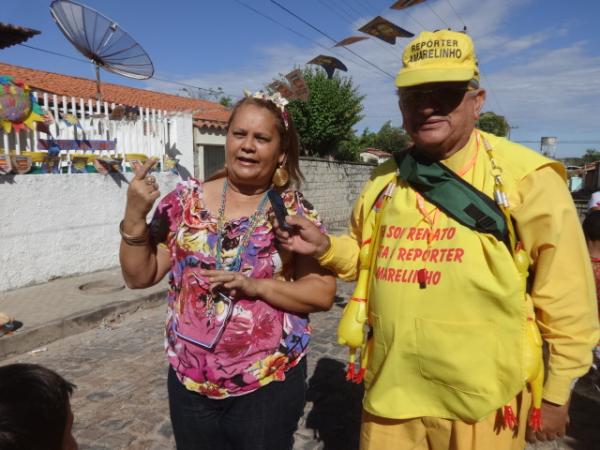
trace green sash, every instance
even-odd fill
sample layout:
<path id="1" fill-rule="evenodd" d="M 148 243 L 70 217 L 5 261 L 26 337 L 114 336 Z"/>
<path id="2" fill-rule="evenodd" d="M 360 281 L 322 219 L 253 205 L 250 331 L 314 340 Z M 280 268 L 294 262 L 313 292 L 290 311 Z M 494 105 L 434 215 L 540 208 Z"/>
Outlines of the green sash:
<path id="1" fill-rule="evenodd" d="M 465 181 L 455 173 L 439 162 L 428 161 L 418 155 L 412 150 L 396 152 L 394 156 L 398 169 L 399 179 L 403 180 L 430 202 L 446 214 L 465 226 L 478 232 L 491 234 L 498 240 L 505 243 L 510 250 L 508 231 L 505 216 L 496 203 L 486 195 Z"/>

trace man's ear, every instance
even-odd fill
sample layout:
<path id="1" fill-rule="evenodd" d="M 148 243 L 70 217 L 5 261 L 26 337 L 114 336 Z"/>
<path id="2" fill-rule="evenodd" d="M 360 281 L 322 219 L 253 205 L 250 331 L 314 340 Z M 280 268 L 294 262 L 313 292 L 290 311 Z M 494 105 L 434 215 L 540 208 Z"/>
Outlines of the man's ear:
<path id="1" fill-rule="evenodd" d="M 474 116 L 475 120 L 478 120 L 486 98 L 486 91 L 483 89 L 479 89 L 476 93 L 474 97 Z"/>

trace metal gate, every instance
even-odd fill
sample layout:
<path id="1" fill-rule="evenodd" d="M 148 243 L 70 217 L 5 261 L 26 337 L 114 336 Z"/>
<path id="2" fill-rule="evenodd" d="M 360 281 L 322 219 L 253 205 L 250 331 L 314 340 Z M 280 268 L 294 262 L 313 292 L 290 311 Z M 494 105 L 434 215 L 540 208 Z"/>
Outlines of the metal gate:
<path id="1" fill-rule="evenodd" d="M 224 167 L 225 161 L 225 147 L 221 145 L 204 145 L 203 148 L 204 175 L 204 179 L 208 178 L 211 174 L 220 169 Z"/>

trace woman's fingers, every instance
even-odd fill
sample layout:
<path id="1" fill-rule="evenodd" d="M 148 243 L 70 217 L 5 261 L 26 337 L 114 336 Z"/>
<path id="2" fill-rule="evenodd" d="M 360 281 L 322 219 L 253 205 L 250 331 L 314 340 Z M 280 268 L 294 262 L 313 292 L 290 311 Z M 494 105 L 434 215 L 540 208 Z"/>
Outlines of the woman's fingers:
<path id="1" fill-rule="evenodd" d="M 206 277 L 210 284 L 212 291 L 223 289 L 228 291 L 231 296 L 235 297 L 240 293 L 244 293 L 249 296 L 253 297 L 256 296 L 255 287 L 255 280 L 244 275 L 238 272 L 233 272 L 218 270 L 201 270 L 200 272 L 202 276 Z"/>
<path id="2" fill-rule="evenodd" d="M 143 180 L 146 176 L 150 170 L 151 168 L 155 166 L 158 160 L 154 158 L 149 158 L 143 165 L 136 169 L 134 177 L 134 179 L 141 180 Z"/>

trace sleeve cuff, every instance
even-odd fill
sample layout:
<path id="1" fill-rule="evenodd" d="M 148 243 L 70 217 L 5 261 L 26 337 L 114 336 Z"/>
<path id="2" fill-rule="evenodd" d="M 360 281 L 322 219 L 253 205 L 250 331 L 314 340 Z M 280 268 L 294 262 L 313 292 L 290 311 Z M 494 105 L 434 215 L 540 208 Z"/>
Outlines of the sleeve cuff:
<path id="1" fill-rule="evenodd" d="M 554 404 L 563 405 L 569 400 L 571 390 L 575 380 L 573 379 L 549 373 L 543 391 L 543 399 Z"/>
<path id="2" fill-rule="evenodd" d="M 318 261 L 321 266 L 331 270 L 332 268 L 330 266 L 335 259 L 335 246 L 336 248 L 338 238 L 336 236 L 328 235 L 330 244 L 328 248 L 325 253 L 318 257 Z"/>

